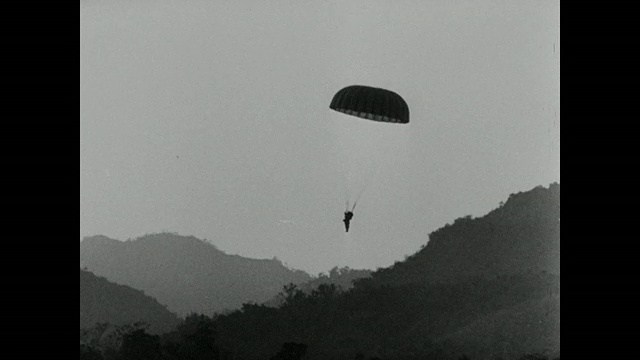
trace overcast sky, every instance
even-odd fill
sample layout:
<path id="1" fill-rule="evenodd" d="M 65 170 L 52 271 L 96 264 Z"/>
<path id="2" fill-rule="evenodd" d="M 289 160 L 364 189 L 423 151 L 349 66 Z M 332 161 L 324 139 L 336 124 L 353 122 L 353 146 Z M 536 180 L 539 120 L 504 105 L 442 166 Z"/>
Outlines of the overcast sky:
<path id="1" fill-rule="evenodd" d="M 560 180 L 559 1 L 536 0 L 240 1 L 162 0 L 108 1 L 86 0 L 80 6 L 80 237 L 99 234 L 123 240 L 154 232 L 169 231 L 207 239 L 227 253 L 259 258 L 277 257 L 290 266 L 316 274 L 337 265 L 371 269 L 389 265 L 418 250 L 429 239 L 427 234 L 465 215 L 482 216 L 510 194 Z M 407 101 L 411 113 L 410 124 L 391 127 L 388 133 L 372 128 L 358 129 L 367 122 L 329 110 L 332 95 L 343 87 L 355 84 L 383 87 L 395 91 Z M 364 187 L 348 236 L 341 220 L 346 195 Z M 361 150 L 375 161 L 373 165 L 357 160 Z"/>

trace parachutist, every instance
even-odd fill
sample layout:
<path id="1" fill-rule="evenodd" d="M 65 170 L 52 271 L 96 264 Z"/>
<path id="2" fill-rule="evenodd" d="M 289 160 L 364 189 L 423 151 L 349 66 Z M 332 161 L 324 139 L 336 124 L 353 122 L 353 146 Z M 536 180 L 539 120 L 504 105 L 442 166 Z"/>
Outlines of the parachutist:
<path id="1" fill-rule="evenodd" d="M 349 230 L 349 228 L 350 222 L 353 216 L 353 212 L 351 211 L 345 211 L 344 215 L 345 217 L 343 221 L 345 224 L 345 228 L 347 233 Z"/>
<path id="2" fill-rule="evenodd" d="M 409 107 L 403 98 L 395 92 L 389 90 L 367 86 L 359 85 L 353 85 L 342 88 L 334 95 L 328 108 L 347 115 L 378 122 L 401 124 L 409 124 Z M 348 233 L 350 224 L 356 204 L 365 188 L 363 187 L 355 198 L 353 207 L 349 207 L 348 199 L 343 222 Z M 359 138 L 357 142 L 361 142 L 365 137 Z M 348 194 L 346 198 L 351 199 L 352 194 Z"/>

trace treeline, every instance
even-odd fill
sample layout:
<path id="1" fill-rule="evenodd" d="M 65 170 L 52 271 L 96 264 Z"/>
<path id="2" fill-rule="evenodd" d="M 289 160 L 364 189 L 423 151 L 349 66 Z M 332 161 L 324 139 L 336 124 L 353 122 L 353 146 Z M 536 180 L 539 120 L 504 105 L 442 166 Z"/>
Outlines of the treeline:
<path id="1" fill-rule="evenodd" d="M 139 323 L 125 326 L 115 326 L 107 324 L 99 324 L 90 329 L 80 331 L 80 360 L 182 360 L 191 359 L 195 360 L 206 359 L 212 360 L 225 359 L 232 359 L 230 353 L 221 351 L 216 342 L 213 320 L 203 315 L 191 315 L 172 332 L 162 335 L 149 334 L 143 325 Z"/>
<path id="2" fill-rule="evenodd" d="M 81 332 L 81 359 L 125 360 L 130 359 L 236 359 L 309 359 L 380 359 L 384 360 L 415 359 L 431 359 L 456 360 L 465 354 L 436 341 L 438 336 L 456 329 L 478 315 L 509 307 L 527 298 L 543 298 L 559 291 L 559 279 L 546 273 L 526 276 L 514 276 L 492 281 L 478 279 L 457 285 L 384 287 L 380 288 L 361 286 L 342 293 L 335 285 L 322 285 L 308 294 L 291 284 L 283 289 L 284 303 L 279 309 L 257 304 L 245 304 L 239 310 L 210 317 L 202 315 L 191 315 L 172 332 L 161 335 L 151 335 L 141 326 L 118 327 L 103 325 Z M 491 296 L 502 291 L 504 296 Z"/>
<path id="3" fill-rule="evenodd" d="M 347 266 L 340 268 L 336 266 L 327 273 L 321 273 L 315 278 L 307 282 L 301 283 L 295 287 L 306 294 L 310 294 L 322 285 L 335 285 L 339 291 L 343 291 L 351 289 L 355 281 L 362 279 L 369 278 L 374 271 L 363 269 L 352 269 Z M 272 299 L 264 303 L 266 306 L 279 307 L 284 303 L 284 293 L 281 293 Z"/>
<path id="4" fill-rule="evenodd" d="M 100 324 L 89 330 L 81 331 L 80 354 L 80 360 L 231 360 L 241 359 L 238 354 L 225 350 L 218 344 L 215 320 L 203 315 L 189 315 L 185 321 L 172 332 L 164 335 L 150 335 L 140 323 L 126 326 L 113 326 L 106 324 Z M 278 360 L 301 360 L 306 358 L 308 345 L 294 342 L 284 342 L 273 355 L 263 359 Z M 417 359 L 422 357 L 393 357 L 367 356 L 360 352 L 350 356 L 340 358 L 358 360 Z M 527 354 L 511 358 L 519 360 L 560 360 L 560 356 L 551 357 L 543 354 Z M 431 353 L 428 359 L 473 360 L 464 354 L 457 357 L 452 357 L 441 354 Z M 499 358 L 503 360 L 510 360 L 506 358 Z"/>
<path id="5" fill-rule="evenodd" d="M 90 329 L 81 330 L 80 341 L 80 360 L 233 360 L 238 359 L 233 352 L 222 350 L 216 341 L 215 320 L 204 315 L 193 314 L 187 317 L 183 323 L 170 333 L 162 335 L 149 334 L 142 323 L 120 326 L 115 326 L 105 323 L 97 325 Z M 276 360 L 300 360 L 306 355 L 307 344 L 286 343 L 269 359 Z"/>
<path id="6" fill-rule="evenodd" d="M 491 280 L 476 278 L 455 284 L 387 286 L 378 287 L 366 281 L 358 282 L 352 290 L 342 292 L 334 285 L 322 285 L 308 295 L 292 284 L 283 290 L 284 303 L 280 308 L 275 309 L 255 304 L 245 304 L 241 310 L 217 316 L 215 322 L 221 346 L 235 351 L 241 359 L 265 359 L 277 351 L 280 344 L 289 342 L 309 344 L 309 359 L 339 359 L 350 358 L 358 354 L 386 359 L 432 358 L 453 359 L 460 355 L 442 340 L 479 318 L 488 317 L 518 306 L 525 302 L 535 303 L 544 302 L 556 303 L 556 297 L 559 293 L 559 276 L 543 273 L 506 276 Z M 534 322 L 532 328 L 522 329 L 509 335 L 514 343 L 527 343 L 534 327 L 542 333 L 554 333 L 552 328 L 558 320 L 559 300 L 557 306 L 548 313 L 535 313 L 527 322 Z M 472 345 L 477 348 L 495 346 L 480 338 L 479 342 Z M 543 347 L 543 343 L 533 347 Z"/>

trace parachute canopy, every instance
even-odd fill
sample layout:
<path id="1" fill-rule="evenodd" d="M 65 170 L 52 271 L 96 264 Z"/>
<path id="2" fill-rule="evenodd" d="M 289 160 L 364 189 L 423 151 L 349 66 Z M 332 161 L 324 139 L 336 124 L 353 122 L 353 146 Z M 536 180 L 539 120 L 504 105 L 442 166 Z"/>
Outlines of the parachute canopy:
<path id="1" fill-rule="evenodd" d="M 400 123 L 405 124 L 409 122 L 409 110 L 408 106 L 402 97 L 392 91 L 384 89 L 358 85 L 352 85 L 342 89 L 335 94 L 330 104 L 330 108 L 336 111 L 366 119 L 382 122 Z"/>

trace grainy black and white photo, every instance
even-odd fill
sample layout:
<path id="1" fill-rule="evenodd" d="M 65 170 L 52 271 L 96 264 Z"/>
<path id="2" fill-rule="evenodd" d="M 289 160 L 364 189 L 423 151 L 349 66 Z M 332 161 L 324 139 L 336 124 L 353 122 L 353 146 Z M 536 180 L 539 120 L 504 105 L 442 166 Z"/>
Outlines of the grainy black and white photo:
<path id="1" fill-rule="evenodd" d="M 551 0 L 80 0 L 80 360 L 553 360 L 560 359 L 560 2 Z"/>

